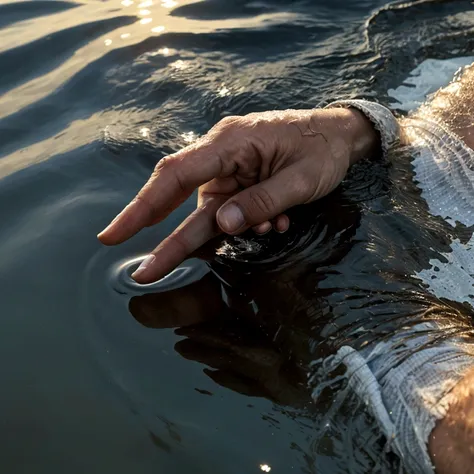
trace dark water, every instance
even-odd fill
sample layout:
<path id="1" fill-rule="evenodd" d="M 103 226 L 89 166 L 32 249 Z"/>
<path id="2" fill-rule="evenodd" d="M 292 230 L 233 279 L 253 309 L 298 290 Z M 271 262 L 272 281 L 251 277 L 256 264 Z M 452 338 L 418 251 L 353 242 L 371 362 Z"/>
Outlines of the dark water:
<path id="1" fill-rule="evenodd" d="M 23 2 L 0 2 L 0 243 L 1 315 L 0 338 L 0 453 L 2 472 L 209 473 L 257 473 L 265 463 L 276 473 L 346 472 L 346 468 L 333 460 L 330 448 L 314 446 L 314 411 L 302 371 L 308 340 L 305 321 L 293 322 L 298 330 L 276 347 L 265 335 L 273 332 L 262 323 L 260 332 L 238 317 L 252 301 L 239 302 L 231 315 L 221 304 L 218 281 L 209 274 L 188 294 L 171 292 L 153 295 L 153 288 L 143 290 L 130 284 L 121 266 L 150 250 L 186 216 L 195 205 L 192 199 L 161 224 L 115 249 L 102 248 L 94 236 L 136 193 L 160 157 L 183 146 L 225 116 L 275 108 L 309 107 L 339 95 L 381 97 L 424 57 L 447 57 L 471 50 L 473 21 L 470 2 L 420 2 L 378 12 L 384 1 L 282 1 L 256 2 L 214 0 L 149 2 L 91 1 L 80 3 L 40 0 Z M 344 216 L 326 224 L 350 240 L 361 219 L 357 200 L 349 191 Z M 262 307 L 272 308 L 264 271 L 259 280 L 248 278 L 246 265 L 230 278 L 237 294 L 253 280 Z M 364 199 L 385 194 L 384 182 L 376 179 L 380 170 L 361 180 Z M 298 243 L 302 232 L 266 244 L 270 250 Z M 219 323 L 173 330 L 220 313 Z M 185 278 L 197 281 L 205 271 L 195 261 Z M 285 313 L 285 305 L 272 311 Z"/>

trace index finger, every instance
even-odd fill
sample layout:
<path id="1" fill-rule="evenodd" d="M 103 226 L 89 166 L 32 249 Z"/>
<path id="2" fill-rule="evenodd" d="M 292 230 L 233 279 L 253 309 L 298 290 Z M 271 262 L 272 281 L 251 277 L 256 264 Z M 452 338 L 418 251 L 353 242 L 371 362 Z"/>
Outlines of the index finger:
<path id="1" fill-rule="evenodd" d="M 145 227 L 159 222 L 189 197 L 196 188 L 227 171 L 223 160 L 225 145 L 225 141 L 221 140 L 210 142 L 210 140 L 203 140 L 202 142 L 187 147 L 175 154 L 162 159 L 157 165 L 151 177 L 132 201 L 98 236 L 99 240 L 106 245 L 114 245 L 124 242 Z"/>

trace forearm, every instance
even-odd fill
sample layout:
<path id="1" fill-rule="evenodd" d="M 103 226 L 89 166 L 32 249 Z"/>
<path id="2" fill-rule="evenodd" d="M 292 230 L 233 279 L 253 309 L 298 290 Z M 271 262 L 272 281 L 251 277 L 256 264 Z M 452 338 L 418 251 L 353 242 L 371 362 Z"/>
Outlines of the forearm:
<path id="1" fill-rule="evenodd" d="M 445 128 L 459 137 L 471 148 L 474 149 L 474 65 L 471 65 L 455 76 L 448 86 L 440 89 L 434 94 L 416 111 L 412 115 L 412 117 L 435 121 L 439 123 Z"/>

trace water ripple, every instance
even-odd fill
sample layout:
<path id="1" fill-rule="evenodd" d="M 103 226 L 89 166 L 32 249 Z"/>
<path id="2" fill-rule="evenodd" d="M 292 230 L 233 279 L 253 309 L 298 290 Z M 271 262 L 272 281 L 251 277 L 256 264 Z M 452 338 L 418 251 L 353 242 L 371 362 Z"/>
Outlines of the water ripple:
<path id="1" fill-rule="evenodd" d="M 146 256 L 141 256 L 132 259 L 117 263 L 110 268 L 109 275 L 110 285 L 120 294 L 132 295 L 170 291 L 190 284 L 200 279 L 210 271 L 207 265 L 201 261 L 195 259 L 187 261 L 158 281 L 154 283 L 144 285 L 136 283 L 131 277 L 131 275 Z"/>

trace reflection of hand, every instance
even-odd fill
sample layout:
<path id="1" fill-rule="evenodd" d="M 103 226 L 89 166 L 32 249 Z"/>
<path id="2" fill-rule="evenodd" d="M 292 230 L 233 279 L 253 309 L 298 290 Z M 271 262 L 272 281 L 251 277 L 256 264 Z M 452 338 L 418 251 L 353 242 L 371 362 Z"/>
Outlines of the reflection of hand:
<path id="1" fill-rule="evenodd" d="M 111 245 L 123 242 L 143 228 L 160 222 L 199 186 L 198 208 L 166 239 L 159 245 L 134 274 L 134 278 L 141 283 L 151 282 L 165 275 L 205 242 L 220 233 L 239 234 L 250 227 L 262 234 L 273 226 L 281 232 L 288 228 L 289 222 L 283 212 L 292 206 L 313 201 L 331 192 L 343 179 L 350 164 L 369 152 L 377 140 L 375 132 L 366 118 L 356 110 L 337 108 L 320 110 L 291 110 L 250 114 L 243 117 L 229 117 L 221 121 L 196 143 L 160 161 L 150 179 L 137 196 L 99 236 L 103 244 Z"/>
<path id="2" fill-rule="evenodd" d="M 177 335 L 187 336 L 184 340 L 178 342 L 175 347 L 176 351 L 187 359 L 197 361 L 210 367 L 203 370 L 213 381 L 222 386 L 244 395 L 265 398 L 282 405 L 301 407 L 309 404 L 311 400 L 306 381 L 306 372 L 276 350 L 266 337 L 257 333 L 258 329 L 253 326 L 243 324 L 232 318 L 227 318 L 196 326 L 185 327 L 176 331 Z"/>
<path id="3" fill-rule="evenodd" d="M 222 301 L 219 281 L 210 273 L 201 280 L 188 286 L 167 292 L 133 297 L 128 308 L 136 319 L 148 328 L 168 328 L 177 327 L 176 334 L 187 337 L 176 344 L 175 349 L 185 358 L 203 363 L 215 370 L 205 369 L 205 373 L 219 385 L 246 395 L 264 397 L 284 405 L 300 406 L 309 402 L 309 394 L 306 383 L 306 373 L 277 351 L 269 341 L 256 327 L 232 316 Z"/>
<path id="4" fill-rule="evenodd" d="M 220 282 L 211 274 L 209 273 L 200 280 L 189 285 L 170 291 L 133 297 L 129 304 L 129 310 L 137 321 L 149 328 L 175 328 L 192 325 L 204 322 L 214 318 L 224 310 L 224 304 L 221 298 Z"/>

